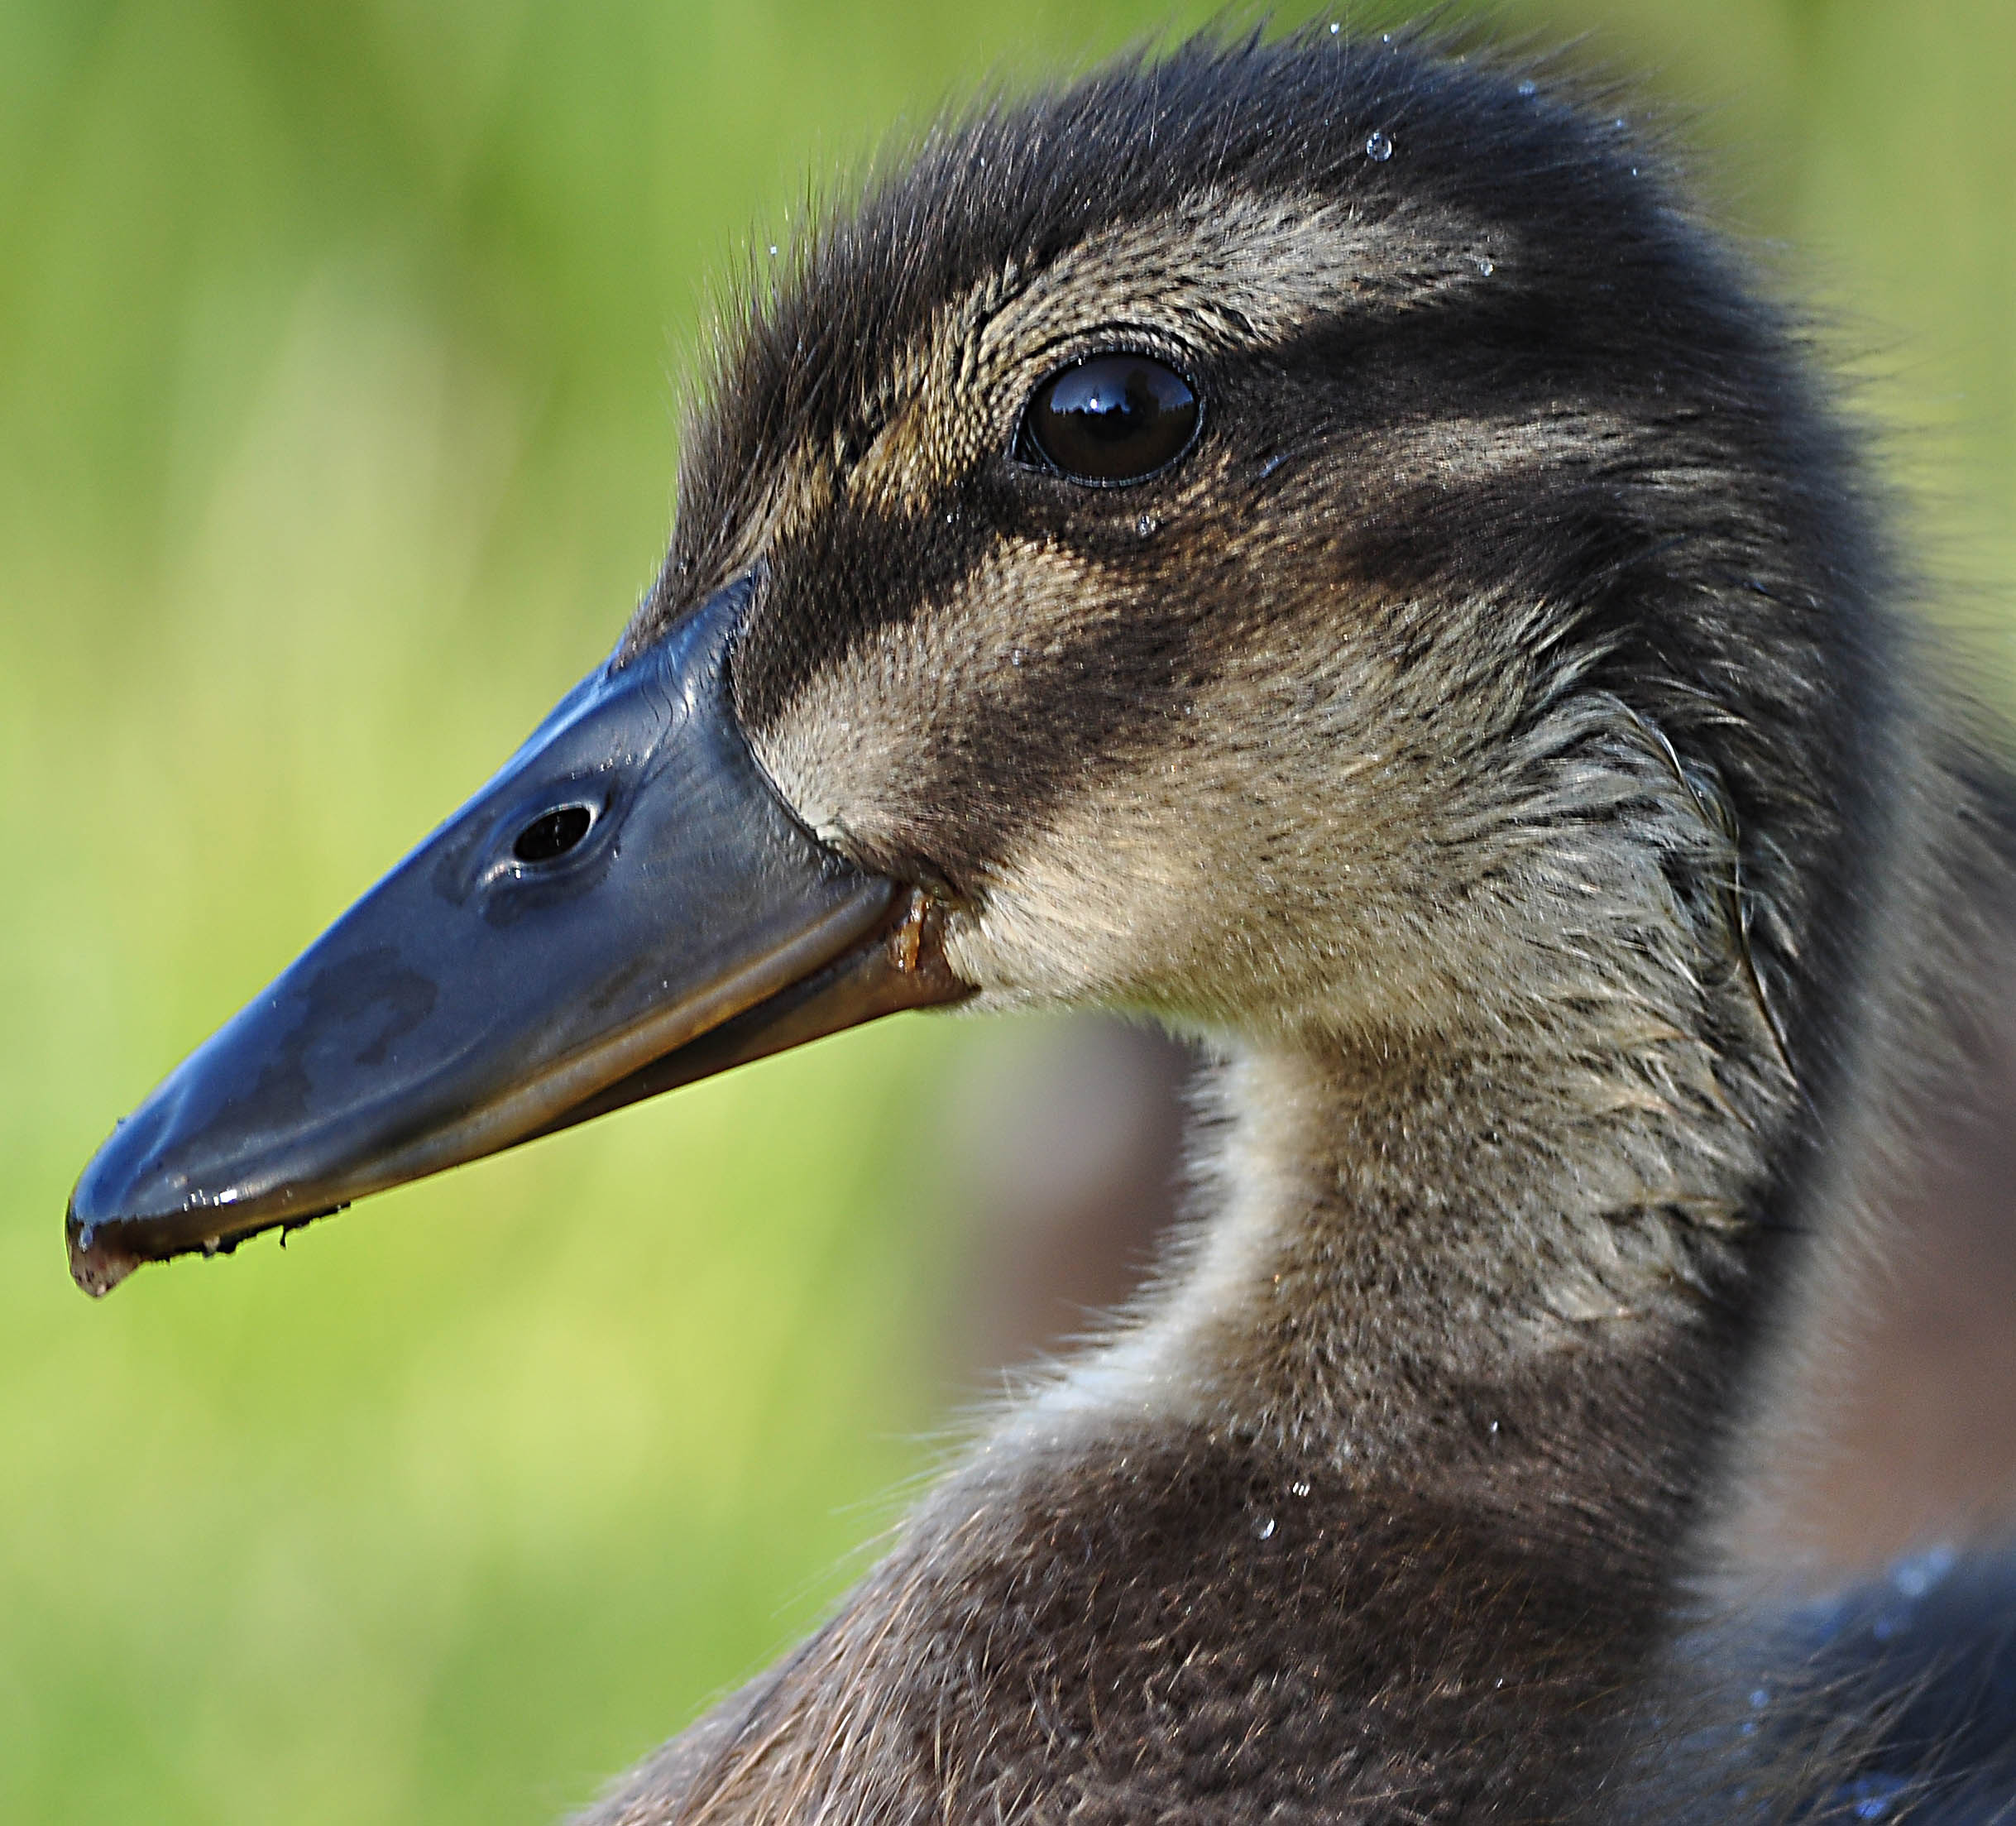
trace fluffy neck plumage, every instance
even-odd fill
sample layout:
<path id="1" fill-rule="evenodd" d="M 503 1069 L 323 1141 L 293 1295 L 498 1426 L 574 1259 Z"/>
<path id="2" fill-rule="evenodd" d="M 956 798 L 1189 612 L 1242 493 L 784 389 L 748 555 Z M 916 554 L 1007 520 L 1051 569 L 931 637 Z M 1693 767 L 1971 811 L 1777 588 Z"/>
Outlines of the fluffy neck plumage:
<path id="1" fill-rule="evenodd" d="M 1026 1405 L 924 1502 L 894 1550 L 806 1649 L 669 1751 L 599 1819 L 881 1822 L 965 1818 L 1158 1818 L 1246 1766 L 1252 1805 L 1228 1819 L 1561 1818 L 1597 1787 L 1611 1741 L 1604 1723 L 1642 1672 L 1663 1630 L 1688 1492 L 1725 1400 L 1731 1296 L 1743 1284 L 1739 1211 L 1755 1154 L 1732 1112 L 1717 1127 L 1686 1100 L 1644 1093 L 1643 1060 L 1607 1073 L 1574 1055 L 1276 1048 L 1223 1066 L 1207 1192 L 1219 1205 L 1142 1319 Z"/>
<path id="2" fill-rule="evenodd" d="M 1610 1507 L 1616 1526 L 1669 1539 L 1726 1399 L 1750 1279 L 1744 1231 L 1764 1168 L 1761 1138 L 1727 1095 L 1705 1044 L 1673 1035 L 1647 1054 L 1560 1045 L 1480 1050 L 1313 1047 L 1247 1052 L 1219 1067 L 1203 1227 L 1140 1326 L 1085 1360 L 1037 1410 L 1180 1422 L 1243 1439 L 1358 1484 L 1404 1483 L 1522 1512 L 1567 1502 L 1579 1513 Z"/>

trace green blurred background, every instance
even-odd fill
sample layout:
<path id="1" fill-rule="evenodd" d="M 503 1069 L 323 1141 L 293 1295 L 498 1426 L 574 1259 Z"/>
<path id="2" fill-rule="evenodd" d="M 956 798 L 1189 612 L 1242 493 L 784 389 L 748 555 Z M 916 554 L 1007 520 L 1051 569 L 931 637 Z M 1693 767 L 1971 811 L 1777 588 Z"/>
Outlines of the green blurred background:
<path id="1" fill-rule="evenodd" d="M 978 1024 L 908 1017 L 394 1196 L 277 1247 L 150 1272 L 98 1307 L 69 1288 L 59 1234 L 69 1180 L 113 1119 L 471 787 L 609 645 L 666 537 L 677 400 L 716 287 L 758 223 L 787 224 L 894 123 L 916 123 L 989 74 L 1015 83 L 1076 64 L 1171 21 L 1161 4 L 838 5 L 802 0 L 0 0 L 0 1817 L 10 1822 L 538 1822 L 558 1814 L 815 1618 L 930 1456 L 949 1390 L 929 1344 L 956 1282 L 960 1221 L 937 1148 L 943 1084 L 990 1038 Z M 2010 0 L 1563 0 L 1496 12 L 1681 104 L 1707 191 L 1796 289 L 1838 309 L 1927 541 L 1986 668 L 2004 669 L 2016 549 L 2016 5 Z"/>

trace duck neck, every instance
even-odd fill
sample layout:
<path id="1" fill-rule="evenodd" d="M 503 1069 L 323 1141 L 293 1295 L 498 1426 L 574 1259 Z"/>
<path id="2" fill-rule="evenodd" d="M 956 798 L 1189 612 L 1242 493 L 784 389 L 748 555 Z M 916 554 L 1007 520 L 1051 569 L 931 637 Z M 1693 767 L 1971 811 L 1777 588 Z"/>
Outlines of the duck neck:
<path id="1" fill-rule="evenodd" d="M 1764 1175 L 1760 1076 L 1731 1073 L 1725 1060 L 1669 1039 L 1631 1053 L 1576 1048 L 1462 1051 L 1304 1045 L 1245 1052 L 1219 1069 L 1217 1143 L 1204 1177 L 1209 1216 L 1149 1320 L 1090 1371 L 1131 1402 L 1176 1405 L 1186 1421 L 1359 1483 L 1485 1505 L 1524 1529 L 1568 1512 L 1656 1550 L 1673 1545 L 1727 1410 L 1760 1274 L 1752 1212 Z"/>

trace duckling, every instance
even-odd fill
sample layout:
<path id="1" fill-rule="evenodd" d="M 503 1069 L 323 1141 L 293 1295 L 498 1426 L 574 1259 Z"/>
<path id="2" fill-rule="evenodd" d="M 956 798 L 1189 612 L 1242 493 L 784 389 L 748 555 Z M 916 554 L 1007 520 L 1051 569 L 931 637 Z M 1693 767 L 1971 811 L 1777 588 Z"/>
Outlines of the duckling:
<path id="1" fill-rule="evenodd" d="M 1717 1536 L 1802 1267 L 1913 1171 L 1909 1111 L 1969 1023 L 1985 931 L 2016 849 L 2007 779 L 1920 655 L 1862 448 L 1791 318 L 1682 202 L 1656 151 L 1568 83 L 1417 34 L 1364 40 L 1329 27 L 1273 41 L 1204 39 L 945 123 L 811 237 L 732 324 L 684 443 L 671 554 L 619 643 L 486 787 L 151 1095 L 85 1168 L 67 1216 L 73 1273 L 101 1294 L 142 1261 L 241 1239 L 900 1007 L 1102 1006 L 1157 1018 L 1214 1051 L 1192 1230 L 1112 1333 L 998 1416 L 821 1630 L 612 1790 L 590 1822 L 1802 1819 L 1932 1795 L 1987 1811 L 2016 1799 L 2007 1730 L 1975 1709 L 1966 1767 L 1940 1775 L 1894 1728 L 1931 1664 L 1877 1664 L 1866 1608 L 1731 1621 L 1709 1611 Z M 1994 1673 L 2011 1583 L 1990 1561 L 1950 1616 L 1951 1666 Z M 1805 1685 L 1760 1733 L 1741 1713 L 1761 1670 Z"/>

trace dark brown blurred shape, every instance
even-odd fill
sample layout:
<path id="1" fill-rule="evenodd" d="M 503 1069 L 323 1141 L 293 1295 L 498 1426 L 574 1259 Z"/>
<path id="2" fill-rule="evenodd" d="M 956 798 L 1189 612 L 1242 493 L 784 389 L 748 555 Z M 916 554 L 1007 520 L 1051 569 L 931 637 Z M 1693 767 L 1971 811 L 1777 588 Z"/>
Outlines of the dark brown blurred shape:
<path id="1" fill-rule="evenodd" d="M 1836 1345 L 1812 1357 L 1790 1398 L 1809 1421 L 1798 1468 L 1740 1531 L 1744 1550 L 1764 1561 L 1793 1560 L 1816 1574 L 1867 1569 L 1926 1541 L 2016 1533 L 2016 941 L 2011 942 L 2009 993 L 1997 994 L 1977 1105 L 1933 1114 L 1937 1164 L 1896 1216 L 1889 1259 L 1832 1292 L 1817 1320 Z M 1022 1033 L 1002 1050 L 984 1053 L 951 1095 L 952 1202 L 972 1220 L 945 1344 L 946 1364 L 960 1394 L 985 1392 L 1003 1370 L 1061 1349 L 1136 1286 L 1180 1198 L 1183 1089 L 1193 1064 L 1183 1047 L 1150 1030 L 1089 1017 Z"/>
<path id="2" fill-rule="evenodd" d="M 1814 1355 L 1806 1387 L 1793 1393 L 1818 1435 L 1782 1502 L 1774 1533 L 1792 1549 L 1808 1548 L 1823 1565 L 1865 1567 L 1927 1541 L 2016 1535 L 2016 942 L 2010 943 L 1987 1015 L 1988 1046 L 1976 1065 L 1977 1100 L 1927 1115 L 1933 1166 L 1890 1218 L 1885 1263 L 1851 1277 L 1817 1316 L 1830 1344 Z"/>
<path id="3" fill-rule="evenodd" d="M 1098 1016 L 1022 1028 L 999 1049 L 983 1050 L 951 1094 L 948 1133 L 952 1206 L 970 1225 L 949 1309 L 946 1361 L 959 1392 L 986 1392 L 1000 1371 L 1061 1349 L 1138 1286 L 1180 1199 L 1183 1091 L 1194 1063 L 1184 1048 L 1155 1030 Z"/>

